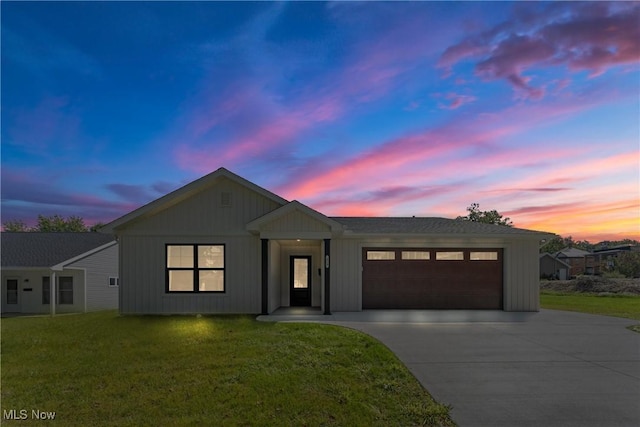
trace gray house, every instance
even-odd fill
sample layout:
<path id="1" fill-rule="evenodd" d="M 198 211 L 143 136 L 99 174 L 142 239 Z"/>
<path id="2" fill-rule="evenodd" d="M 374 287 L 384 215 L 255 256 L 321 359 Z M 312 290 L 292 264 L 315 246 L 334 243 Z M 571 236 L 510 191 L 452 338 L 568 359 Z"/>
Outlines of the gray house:
<path id="1" fill-rule="evenodd" d="M 33 232 L 15 233 L 3 232 L 0 237 L 1 253 L 2 313 L 51 313 L 82 312 L 106 309 L 118 308 L 118 245 L 112 236 L 98 233 L 45 233 Z"/>
<path id="2" fill-rule="evenodd" d="M 222 168 L 107 224 L 101 231 L 116 234 L 120 248 L 120 310 L 122 314 L 213 313 L 271 313 L 281 307 L 298 306 L 318 307 L 324 313 L 382 308 L 405 309 L 495 309 L 509 311 L 537 311 L 539 307 L 539 267 L 538 252 L 540 241 L 552 237 L 547 233 L 501 226 L 440 218 L 380 218 L 328 217 L 296 201 L 288 201 Z"/>

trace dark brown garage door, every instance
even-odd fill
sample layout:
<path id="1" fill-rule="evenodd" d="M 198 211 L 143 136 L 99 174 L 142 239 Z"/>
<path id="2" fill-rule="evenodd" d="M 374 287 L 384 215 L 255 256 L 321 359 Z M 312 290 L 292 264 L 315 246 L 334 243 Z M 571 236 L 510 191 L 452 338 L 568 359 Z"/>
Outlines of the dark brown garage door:
<path id="1" fill-rule="evenodd" d="M 364 248 L 362 256 L 363 262 L 362 297 L 363 309 L 503 309 L 503 249 L 440 249 L 390 248 Z"/>

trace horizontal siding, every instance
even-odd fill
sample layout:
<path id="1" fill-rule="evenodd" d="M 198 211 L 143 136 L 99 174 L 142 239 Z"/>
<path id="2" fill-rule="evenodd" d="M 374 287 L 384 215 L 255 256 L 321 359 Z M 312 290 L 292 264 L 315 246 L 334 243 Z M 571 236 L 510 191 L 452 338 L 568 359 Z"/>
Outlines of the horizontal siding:
<path id="1" fill-rule="evenodd" d="M 261 277 L 260 238 L 253 236 L 222 236 L 196 237 L 176 236 L 172 237 L 162 236 L 125 236 L 121 236 L 120 245 L 122 250 L 120 279 L 121 305 L 120 311 L 124 314 L 144 313 L 149 314 L 192 313 L 260 313 Z M 217 294 L 199 293 L 189 294 L 169 294 L 165 292 L 165 245 L 170 243 L 200 244 L 213 243 L 226 245 L 225 262 L 226 293 Z"/>
<path id="2" fill-rule="evenodd" d="M 232 235 L 245 232 L 245 227 L 247 223 L 281 206 L 277 203 L 266 197 L 225 178 L 221 178 L 215 185 L 153 215 L 128 226 L 121 234 L 140 235 L 195 235 L 228 234 Z M 223 192 L 231 194 L 231 203 L 229 207 L 222 206 L 221 201 Z"/>
<path id="3" fill-rule="evenodd" d="M 116 244 L 68 266 L 70 268 L 82 268 L 86 269 L 87 306 L 87 311 L 92 311 L 118 308 L 118 287 L 109 286 L 109 277 L 118 277 L 118 245 Z"/>

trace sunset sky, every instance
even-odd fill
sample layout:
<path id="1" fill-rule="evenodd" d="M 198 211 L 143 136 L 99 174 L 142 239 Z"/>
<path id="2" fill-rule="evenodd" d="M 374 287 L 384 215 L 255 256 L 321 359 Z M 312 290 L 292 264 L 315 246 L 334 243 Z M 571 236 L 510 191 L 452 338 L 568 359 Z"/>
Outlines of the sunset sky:
<path id="1" fill-rule="evenodd" d="M 1 2 L 2 221 L 20 219 L 32 223 L 38 214 L 81 215 L 87 224 L 110 221 L 220 167 L 224 167 L 289 200 L 297 200 L 329 216 L 459 216 L 474 201 L 484 210 L 496 209 L 519 226 L 592 241 L 640 237 L 640 3 L 439 2 L 348 3 L 107 2 Z"/>

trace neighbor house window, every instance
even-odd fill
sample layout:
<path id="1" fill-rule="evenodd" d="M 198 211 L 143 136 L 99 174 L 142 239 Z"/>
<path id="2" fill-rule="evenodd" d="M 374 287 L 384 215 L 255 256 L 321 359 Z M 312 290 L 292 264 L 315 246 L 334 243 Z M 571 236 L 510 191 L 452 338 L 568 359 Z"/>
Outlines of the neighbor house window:
<path id="1" fill-rule="evenodd" d="M 67 276 L 65 277 L 60 277 L 59 279 L 58 300 L 59 304 L 73 304 L 73 277 Z"/>
<path id="2" fill-rule="evenodd" d="M 471 251 L 470 254 L 470 260 L 475 261 L 481 261 L 498 260 L 498 253 L 495 251 Z"/>
<path id="3" fill-rule="evenodd" d="M 464 252 L 462 251 L 440 251 L 436 252 L 436 260 L 464 260 Z"/>
<path id="4" fill-rule="evenodd" d="M 402 259 L 405 260 L 429 260 L 430 258 L 430 252 L 428 251 L 402 251 Z"/>
<path id="5" fill-rule="evenodd" d="M 16 279 L 8 279 L 6 283 L 7 283 L 7 287 L 6 302 L 8 304 L 17 304 L 18 302 L 18 280 Z"/>
<path id="6" fill-rule="evenodd" d="M 109 277 L 109 287 L 118 287 L 119 285 L 119 281 L 118 277 Z"/>
<path id="7" fill-rule="evenodd" d="M 225 292 L 225 245 L 167 245 L 166 254 L 167 286 L 167 292 Z"/>
<path id="8" fill-rule="evenodd" d="M 42 279 L 42 304 L 47 305 L 45 304 L 50 304 L 50 277 L 48 276 L 43 276 Z"/>
<path id="9" fill-rule="evenodd" d="M 367 251 L 367 260 L 395 260 L 395 251 Z"/>

